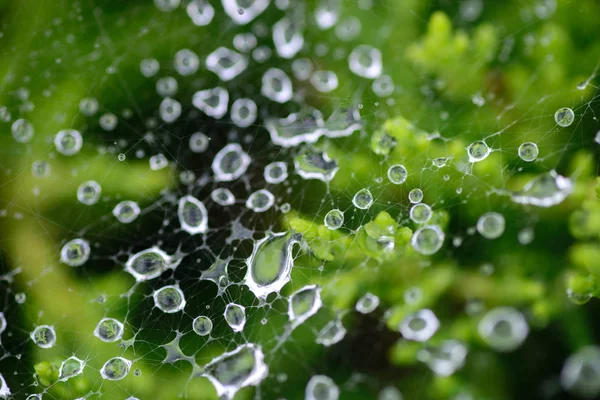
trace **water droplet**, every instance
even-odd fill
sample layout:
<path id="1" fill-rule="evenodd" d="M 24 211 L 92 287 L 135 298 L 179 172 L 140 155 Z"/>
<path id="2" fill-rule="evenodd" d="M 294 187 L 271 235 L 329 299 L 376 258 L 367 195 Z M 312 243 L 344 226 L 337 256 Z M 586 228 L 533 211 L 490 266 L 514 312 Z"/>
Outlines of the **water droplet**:
<path id="1" fill-rule="evenodd" d="M 337 209 L 331 209 L 326 215 L 324 219 L 324 224 L 328 229 L 333 230 L 339 229 L 343 225 L 344 219 L 344 214 L 341 210 Z"/>
<path id="2" fill-rule="evenodd" d="M 140 70 L 143 76 L 146 77 L 151 77 L 157 74 L 160 68 L 160 66 L 159 62 L 155 59 L 151 58 L 146 58 L 148 59 L 143 59 L 140 63 Z"/>
<path id="3" fill-rule="evenodd" d="M 195 333 L 200 336 L 204 336 L 209 335 L 212 330 L 213 326 L 211 319 L 205 316 L 199 316 L 194 319 L 192 324 L 192 328 Z"/>
<path id="4" fill-rule="evenodd" d="M 258 385 L 268 374 L 268 368 L 264 361 L 264 355 L 260 347 L 251 343 L 238 346 L 234 351 L 227 352 L 212 360 L 209 364 L 205 366 L 205 376 L 209 379 L 214 386 L 218 397 L 222 399 L 232 400 L 240 389 L 245 387 Z"/>
<path id="5" fill-rule="evenodd" d="M 556 124 L 562 127 L 566 127 L 570 126 L 573 122 L 575 117 L 575 115 L 572 109 L 565 107 L 563 107 L 556 111 L 554 117 Z"/>
<path id="6" fill-rule="evenodd" d="M 270 0 L 260 0 L 246 1 L 242 2 L 238 0 L 222 0 L 223 7 L 228 16 L 233 20 L 233 22 L 239 25 L 246 25 L 258 16 L 263 13 L 270 3 Z"/>
<path id="7" fill-rule="evenodd" d="M 320 29 L 325 30 L 329 29 L 335 25 L 338 21 L 340 16 L 340 10 L 341 6 L 339 0 L 321 0 L 315 10 L 315 19 L 317 24 Z"/>
<path id="8" fill-rule="evenodd" d="M 308 80 L 311 75 L 313 68 L 312 63 L 309 59 L 305 58 L 298 58 L 292 62 L 292 70 L 294 77 L 300 81 L 304 81 Z"/>
<path id="9" fill-rule="evenodd" d="M 416 189 L 413 189 L 409 192 L 408 197 L 409 201 L 414 204 L 419 203 L 422 201 L 424 196 L 422 190 L 418 188 L 414 188 Z"/>
<path id="10" fill-rule="evenodd" d="M 257 115 L 257 108 L 256 104 L 253 100 L 245 98 L 236 100 L 232 105 L 230 117 L 233 123 L 237 126 L 241 128 L 247 127 L 251 125 L 256 121 Z"/>
<path id="11" fill-rule="evenodd" d="M 76 376 L 82 373 L 85 366 L 85 362 L 74 356 L 62 361 L 59 371 L 59 381 L 66 381 L 72 377 Z"/>
<path id="12" fill-rule="evenodd" d="M 226 188 L 217 188 L 211 192 L 211 199 L 216 203 L 222 206 L 227 206 L 231 205 L 235 203 L 235 198 L 231 191 Z"/>
<path id="13" fill-rule="evenodd" d="M 270 134 L 273 144 L 284 147 L 293 147 L 303 143 L 313 143 L 326 133 L 325 124 L 321 112 L 313 108 L 307 107 L 296 113 L 291 113 L 285 118 L 278 119 L 270 118 L 266 120 L 266 127 Z"/>
<path id="14" fill-rule="evenodd" d="M 106 380 L 111 380 L 113 381 L 120 380 L 126 377 L 129 372 L 132 362 L 122 357 L 115 357 L 108 360 L 103 366 L 100 371 L 102 378 Z"/>
<path id="15" fill-rule="evenodd" d="M 293 327 L 299 326 L 312 316 L 315 315 L 322 306 L 321 292 L 321 288 L 316 285 L 307 285 L 290 295 L 288 303 L 288 316 Z"/>
<path id="16" fill-rule="evenodd" d="M 193 0 L 186 6 L 186 11 L 188 15 L 192 21 L 194 25 L 199 26 L 205 26 L 209 24 L 212 20 L 215 14 L 215 10 L 207 0 Z"/>
<path id="17" fill-rule="evenodd" d="M 521 191 L 512 193 L 511 197 L 514 202 L 521 204 L 532 205 L 540 207 L 549 207 L 560 203 L 573 191 L 573 184 L 569 179 L 559 175 L 554 171 L 550 171 L 532 179 L 524 187 Z"/>
<path id="18" fill-rule="evenodd" d="M 440 227 L 436 225 L 428 225 L 420 228 L 412 234 L 411 244 L 415 251 L 424 255 L 430 255 L 434 254 L 440 250 L 443 244 L 445 236 L 444 233 Z"/>
<path id="19" fill-rule="evenodd" d="M 394 93 L 395 87 L 394 83 L 392 79 L 389 75 L 382 75 L 375 79 L 372 84 L 372 89 L 373 93 L 379 97 L 387 97 Z"/>
<path id="20" fill-rule="evenodd" d="M 181 105 L 178 101 L 173 99 L 169 97 L 165 97 L 161 102 L 159 108 L 159 114 L 162 120 L 166 123 L 171 123 L 175 121 L 180 117 L 182 109 Z"/>
<path id="21" fill-rule="evenodd" d="M 118 341 L 122 337 L 124 329 L 124 325 L 119 321 L 113 318 L 103 318 L 97 325 L 94 331 L 94 335 L 101 340 L 105 342 L 113 342 Z"/>
<path id="22" fill-rule="evenodd" d="M 117 116 L 111 113 L 105 113 L 100 117 L 99 122 L 100 127 L 105 131 L 109 132 L 113 131 L 116 127 L 118 123 L 118 119 Z"/>
<path id="23" fill-rule="evenodd" d="M 179 201 L 178 210 L 178 216 L 182 229 L 192 235 L 206 232 L 208 228 L 208 213 L 204 203 L 190 195 L 182 197 Z"/>
<path id="24" fill-rule="evenodd" d="M 304 151 L 294 158 L 294 164 L 296 172 L 304 179 L 317 179 L 326 182 L 331 181 L 335 176 L 339 168 L 338 164 L 335 160 L 331 160 L 327 154 L 328 153 L 312 148 L 306 148 Z"/>
<path id="25" fill-rule="evenodd" d="M 215 88 L 198 91 L 193 95 L 192 104 L 207 115 L 213 118 L 218 119 L 222 118 L 227 113 L 229 98 L 229 93 L 224 87 L 215 87 Z"/>
<path id="26" fill-rule="evenodd" d="M 489 346 L 498 351 L 507 352 L 514 350 L 522 344 L 528 335 L 529 327 L 522 313 L 511 307 L 499 307 L 488 312 L 481 320 L 478 326 L 478 330 L 481 337 Z"/>
<path id="27" fill-rule="evenodd" d="M 379 77 L 382 72 L 382 55 L 380 50 L 369 45 L 358 45 L 351 53 L 348 58 L 349 67 L 352 72 L 358 76 L 369 79 L 373 79 Z"/>
<path id="28" fill-rule="evenodd" d="M 68 242 L 62 247 L 60 257 L 61 262 L 70 266 L 75 267 L 83 265 L 89 258 L 90 254 L 90 248 L 89 243 L 85 240 L 80 238 L 76 238 Z"/>
<path id="29" fill-rule="evenodd" d="M 126 224 L 133 222 L 138 217 L 141 212 L 140 208 L 136 202 L 127 200 L 121 202 L 116 205 L 112 212 L 119 222 Z"/>
<path id="30" fill-rule="evenodd" d="M 264 173 L 264 177 L 267 182 L 271 184 L 278 184 L 286 180 L 288 176 L 287 164 L 284 162 L 274 162 L 269 164 L 265 168 Z"/>
<path id="31" fill-rule="evenodd" d="M 257 43 L 257 39 L 255 35 L 249 32 L 241 33 L 234 36 L 233 43 L 234 47 L 239 51 L 244 53 L 248 53 L 256 47 Z"/>
<path id="32" fill-rule="evenodd" d="M 20 143 L 25 143 L 30 142 L 34 135 L 34 127 L 27 120 L 23 119 L 18 119 L 14 121 L 11 127 L 11 131 L 14 139 Z"/>
<path id="33" fill-rule="evenodd" d="M 410 219 L 417 224 L 421 224 L 426 223 L 431 219 L 432 213 L 431 207 L 428 205 L 423 203 L 419 203 L 412 206 L 410 210 Z"/>
<path id="34" fill-rule="evenodd" d="M 536 144 L 531 142 L 525 142 L 519 146 L 518 151 L 519 156 L 523 161 L 530 162 L 534 161 L 538 156 L 539 150 Z"/>
<path id="35" fill-rule="evenodd" d="M 181 49 L 175 54 L 174 65 L 175 70 L 182 76 L 188 76 L 194 74 L 198 70 L 199 66 L 199 59 L 197 55 L 191 50 L 187 49 Z"/>
<path id="36" fill-rule="evenodd" d="M 62 154 L 67 156 L 71 156 L 77 154 L 81 150 L 83 142 L 82 137 L 79 131 L 71 129 L 62 130 L 56 134 L 54 140 L 54 144 L 58 152 Z"/>
<path id="37" fill-rule="evenodd" d="M 80 101 L 79 105 L 79 109 L 81 113 L 85 116 L 89 117 L 94 116 L 97 112 L 99 108 L 99 104 L 97 99 L 89 97 L 88 98 L 84 98 Z"/>
<path id="38" fill-rule="evenodd" d="M 44 178 L 49 176 L 51 171 L 51 168 L 50 164 L 45 161 L 42 160 L 38 160 L 33 162 L 32 167 L 32 173 L 35 177 L 40 178 Z"/>
<path id="39" fill-rule="evenodd" d="M 129 257 L 125 267 L 126 272 L 129 272 L 138 282 L 153 279 L 161 275 L 167 268 L 172 267 L 171 264 L 172 259 L 169 255 L 157 247 L 151 247 L 151 248 L 143 250 Z"/>
<path id="40" fill-rule="evenodd" d="M 367 314 L 372 312 L 378 307 L 380 302 L 379 298 L 375 295 L 367 291 L 361 298 L 359 298 L 355 306 L 355 310 L 363 314 Z"/>
<path id="41" fill-rule="evenodd" d="M 596 346 L 585 346 L 569 357 L 563 366 L 560 377 L 561 386 L 566 390 L 583 398 L 596 398 L 600 393 L 600 348 Z"/>
<path id="42" fill-rule="evenodd" d="M 315 71 L 312 75 L 310 81 L 313 86 L 319 92 L 324 93 L 328 93 L 338 88 L 339 83 L 337 75 L 334 71 Z"/>
<path id="43" fill-rule="evenodd" d="M 226 307 L 224 313 L 224 319 L 234 332 L 242 332 L 246 323 L 246 318 L 245 307 L 238 304 L 233 303 L 229 303 Z"/>
<path id="44" fill-rule="evenodd" d="M 345 336 L 347 332 L 340 319 L 336 318 L 325 325 L 319 332 L 316 339 L 316 343 L 321 344 L 328 347 L 341 341 Z"/>
<path id="45" fill-rule="evenodd" d="M 440 326 L 439 321 L 434 313 L 429 309 L 423 309 L 405 317 L 399 326 L 399 330 L 405 339 L 421 342 L 427 341 L 436 333 Z"/>
<path id="46" fill-rule="evenodd" d="M 462 342 L 455 340 L 445 340 L 440 345 L 424 349 L 419 353 L 418 357 L 427 364 L 430 369 L 437 375 L 442 376 L 450 376 L 457 370 L 463 367 L 467 353 L 467 348 Z"/>
<path id="47" fill-rule="evenodd" d="M 248 198 L 246 202 L 246 207 L 251 210 L 257 213 L 261 213 L 266 211 L 271 208 L 274 203 L 275 199 L 272 193 L 265 189 L 260 189 L 260 190 L 253 192 Z"/>
<path id="48" fill-rule="evenodd" d="M 484 237 L 488 239 L 495 239 L 499 237 L 504 233 L 505 227 L 505 220 L 504 216 L 498 213 L 494 212 L 489 212 L 480 216 L 478 220 L 476 228 L 479 233 Z"/>
<path id="49" fill-rule="evenodd" d="M 355 207 L 364 210 L 370 208 L 374 201 L 373 196 L 369 189 L 363 188 L 356 193 L 353 198 L 352 202 Z"/>
<path id="50" fill-rule="evenodd" d="M 165 313 L 175 313 L 180 311 L 184 309 L 186 302 L 183 291 L 178 286 L 174 285 L 168 285 L 156 290 L 153 294 L 154 302 L 156 307 Z"/>
<path id="51" fill-rule="evenodd" d="M 293 93 L 292 82 L 285 72 L 277 68 L 271 68 L 266 71 L 262 77 L 262 84 L 261 91 L 262 95 L 269 99 L 278 103 L 284 103 L 292 99 Z"/>
<path id="52" fill-rule="evenodd" d="M 1 372 L 0 374 L 0 397 L 7 399 L 11 394 L 10 388 L 8 386 Z M 30 395 L 28 398 L 29 399 Z"/>
<path id="53" fill-rule="evenodd" d="M 237 179 L 246 172 L 251 160 L 248 154 L 244 152 L 239 144 L 233 143 L 227 145 L 215 155 L 212 164 L 212 168 L 216 181 L 232 181 Z"/>
<path id="54" fill-rule="evenodd" d="M 476 141 L 467 146 L 467 150 L 469 161 L 473 163 L 481 161 L 488 157 L 491 151 L 487 144 L 483 141 Z"/>
<path id="55" fill-rule="evenodd" d="M 200 132 L 196 132 L 190 136 L 189 143 L 190 150 L 195 153 L 202 153 L 208 149 L 209 143 L 209 139 L 204 133 Z"/>
<path id="56" fill-rule="evenodd" d="M 221 80 L 225 82 L 230 81 L 246 70 L 248 63 L 247 57 L 225 47 L 220 47 L 208 55 L 205 63 L 208 70 L 215 73 L 219 78 Z"/>
<path id="57" fill-rule="evenodd" d="M 324 375 L 313 375 L 307 385 L 305 391 L 305 400 L 339 400 L 339 388 L 332 379 Z"/>
<path id="58" fill-rule="evenodd" d="M 304 44 L 304 37 L 300 28 L 302 23 L 291 18 L 285 17 L 274 24 L 272 31 L 273 41 L 278 55 L 283 58 L 288 59 L 295 57 L 302 48 Z"/>
<path id="59" fill-rule="evenodd" d="M 101 193 L 101 186 L 95 181 L 91 180 L 82 183 L 77 190 L 77 199 L 83 204 L 88 205 L 92 205 L 96 203 L 100 199 Z"/>
<path id="60" fill-rule="evenodd" d="M 56 333 L 53 326 L 46 325 L 40 325 L 35 328 L 33 332 L 31 332 L 30 337 L 35 344 L 41 348 L 50 348 L 54 346 L 56 342 Z"/>
<path id="61" fill-rule="evenodd" d="M 408 173 L 405 167 L 399 164 L 396 164 L 389 167 L 387 173 L 388 178 L 391 183 L 398 185 L 403 183 L 407 180 Z"/>
<path id="62" fill-rule="evenodd" d="M 251 256 L 246 260 L 247 270 L 244 280 L 244 284 L 254 293 L 257 298 L 264 298 L 274 292 L 279 292 L 284 285 L 290 280 L 290 274 L 293 267 L 293 260 L 292 249 L 295 244 L 301 243 L 301 237 L 297 234 L 292 232 L 284 233 L 273 233 L 255 243 Z"/>
<path id="63" fill-rule="evenodd" d="M 167 77 L 163 77 L 157 80 L 156 85 L 156 91 L 159 96 L 164 97 L 172 97 L 177 93 L 178 89 L 178 82 L 174 77 L 168 76 Z"/>

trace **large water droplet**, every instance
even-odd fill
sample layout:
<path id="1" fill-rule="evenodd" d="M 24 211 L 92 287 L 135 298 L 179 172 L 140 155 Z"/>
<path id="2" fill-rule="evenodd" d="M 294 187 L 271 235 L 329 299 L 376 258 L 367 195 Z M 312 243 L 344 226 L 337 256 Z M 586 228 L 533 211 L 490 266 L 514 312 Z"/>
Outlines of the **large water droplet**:
<path id="1" fill-rule="evenodd" d="M 268 368 L 264 361 L 264 354 L 259 346 L 250 343 L 242 345 L 230 352 L 227 352 L 212 360 L 205 368 L 204 376 L 208 378 L 214 386 L 219 398 L 228 399 L 232 399 L 239 390 L 244 387 L 258 385 L 268 374 Z"/>
<path id="2" fill-rule="evenodd" d="M 301 236 L 293 232 L 282 233 L 273 233 L 257 242 L 250 257 L 246 260 L 247 268 L 247 272 L 244 279 L 244 284 L 247 285 L 257 298 L 264 298 L 271 293 L 280 291 L 283 286 L 290 280 L 290 276 L 293 265 L 293 260 L 292 249 L 295 244 L 301 243 Z"/>
<path id="3" fill-rule="evenodd" d="M 294 158 L 294 165 L 297 173 L 304 179 L 317 179 L 327 183 L 332 180 L 339 169 L 338 163 L 334 160 L 330 159 L 326 152 L 311 148 L 307 148 L 300 154 Z"/>
<path id="4" fill-rule="evenodd" d="M 572 182 L 567 178 L 559 175 L 554 171 L 550 171 L 533 179 L 527 183 L 521 191 L 512 193 L 511 197 L 513 201 L 517 203 L 537 206 L 542 207 L 549 207 L 560 203 L 572 192 L 573 188 Z"/>
<path id="5" fill-rule="evenodd" d="M 179 201 L 178 212 L 178 216 L 182 229 L 192 235 L 206 232 L 208 228 L 208 212 L 203 202 L 190 195 L 182 197 Z"/>
<path id="6" fill-rule="evenodd" d="M 300 325 L 309 318 L 315 314 L 322 307 L 322 302 L 320 293 L 322 289 L 316 285 L 307 285 L 290 295 L 288 309 L 288 316 L 293 327 Z"/>
<path id="7" fill-rule="evenodd" d="M 206 68 L 218 75 L 221 80 L 225 82 L 232 80 L 244 71 L 248 65 L 247 57 L 225 47 L 220 47 L 206 57 Z"/>

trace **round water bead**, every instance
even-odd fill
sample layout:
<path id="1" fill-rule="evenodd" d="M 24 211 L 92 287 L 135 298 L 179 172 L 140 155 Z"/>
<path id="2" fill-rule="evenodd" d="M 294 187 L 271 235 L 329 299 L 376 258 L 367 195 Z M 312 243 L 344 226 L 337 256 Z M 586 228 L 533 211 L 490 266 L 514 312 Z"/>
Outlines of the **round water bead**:
<path id="1" fill-rule="evenodd" d="M 108 360 L 103 366 L 100 371 L 102 378 L 106 380 L 120 380 L 126 377 L 129 372 L 132 362 L 122 357 L 115 357 Z"/>
<path id="2" fill-rule="evenodd" d="M 277 68 L 271 68 L 265 72 L 262 78 L 262 83 L 261 92 L 263 96 L 278 103 L 284 103 L 292 99 L 293 93 L 292 82 L 285 72 Z"/>
<path id="3" fill-rule="evenodd" d="M 97 325 L 94 331 L 94 335 L 101 340 L 105 342 L 114 342 L 118 340 L 122 337 L 124 329 L 124 325 L 119 321 L 113 318 L 103 318 Z"/>
<path id="4" fill-rule="evenodd" d="M 341 341 L 345 336 L 347 332 L 346 328 L 344 327 L 340 318 L 335 318 L 335 319 L 327 323 L 319 332 L 316 339 L 316 343 L 321 344 L 328 347 L 333 345 Z"/>
<path id="5" fill-rule="evenodd" d="M 412 206 L 410 210 L 410 219 L 417 224 L 421 224 L 426 223 L 431 219 L 432 213 L 431 207 L 428 205 L 423 203 L 419 203 Z"/>
<path id="6" fill-rule="evenodd" d="M 308 79 L 311 75 L 313 68 L 312 63 L 309 59 L 305 58 L 298 58 L 292 62 L 292 70 L 294 77 L 300 81 L 304 81 Z"/>
<path id="7" fill-rule="evenodd" d="M 127 200 L 119 203 L 115 206 L 112 212 L 119 222 L 126 224 L 133 222 L 139 215 L 141 211 L 139 205 L 133 201 Z"/>
<path id="8" fill-rule="evenodd" d="M 409 192 L 408 197 L 409 201 L 414 204 L 419 203 L 423 200 L 424 195 L 421 189 L 417 188 L 416 188 L 414 189 L 413 189 Z"/>
<path id="9" fill-rule="evenodd" d="M 324 219 L 324 224 L 328 229 L 333 230 L 339 229 L 343 225 L 344 219 L 344 214 L 341 210 L 337 209 L 331 209 L 326 215 Z"/>
<path id="10" fill-rule="evenodd" d="M 235 203 L 235 198 L 233 194 L 229 189 L 225 188 L 217 188 L 211 192 L 211 199 L 216 203 L 222 206 L 227 206 L 231 205 Z"/>
<path id="11" fill-rule="evenodd" d="M 400 391 L 396 387 L 392 386 L 387 386 L 383 388 L 382 388 L 379 393 L 377 399 L 378 400 L 403 400 L 403 397 Z M 455 399 L 458 400 L 460 399 Z"/>
<path id="12" fill-rule="evenodd" d="M 41 160 L 38 160 L 33 162 L 32 167 L 32 173 L 35 177 L 40 178 L 44 178 L 50 175 L 51 169 L 51 168 L 50 164 L 45 161 Z"/>
<path id="13" fill-rule="evenodd" d="M 178 286 L 174 285 L 167 285 L 155 291 L 153 295 L 155 306 L 165 313 L 175 313 L 183 310 L 186 304 L 186 301 L 184 297 L 184 293 L 182 291 Z"/>
<path id="14" fill-rule="evenodd" d="M 237 179 L 245 173 L 251 161 L 250 156 L 244 152 L 239 144 L 235 143 L 232 143 L 227 145 L 216 154 L 211 165 L 213 172 L 217 181 L 232 181 Z"/>
<path id="15" fill-rule="evenodd" d="M 315 71 L 312 75 L 310 81 L 317 91 L 324 93 L 328 93 L 334 90 L 338 87 L 339 83 L 337 75 L 334 71 Z"/>
<path id="16" fill-rule="evenodd" d="M 186 11 L 188 15 L 192 21 L 194 25 L 199 26 L 205 26 L 209 24 L 212 20 L 215 13 L 214 9 L 211 5 L 207 0 L 193 0 L 186 6 Z"/>
<path id="17" fill-rule="evenodd" d="M 79 109 L 81 113 L 85 116 L 89 117 L 94 116 L 97 112 L 99 108 L 99 104 L 97 99 L 89 97 L 88 98 L 84 98 L 80 101 L 79 105 Z"/>
<path id="18" fill-rule="evenodd" d="M 249 32 L 243 32 L 245 33 L 240 33 L 234 36 L 233 41 L 233 45 L 239 52 L 247 53 L 254 49 L 257 45 L 257 39 L 255 35 Z"/>
<path id="19" fill-rule="evenodd" d="M 566 390 L 583 398 L 596 398 L 600 393 L 600 347 L 591 345 L 593 346 L 586 346 L 582 348 L 568 358 L 563 366 L 560 377 L 561 386 Z"/>
<path id="20" fill-rule="evenodd" d="M 233 123 L 238 127 L 243 128 L 247 127 L 251 125 L 256 121 L 257 115 L 257 105 L 252 99 L 242 98 L 237 100 L 232 104 L 231 109 L 230 116 Z"/>
<path id="21" fill-rule="evenodd" d="M 173 99 L 169 97 L 165 97 L 161 102 L 159 108 L 159 114 L 162 120 L 166 123 L 171 123 L 175 121 L 180 117 L 182 110 L 182 106 L 178 101 Z"/>
<path id="22" fill-rule="evenodd" d="M 195 333 L 200 336 L 205 336 L 209 334 L 212 330 L 213 324 L 210 318 L 206 316 L 199 316 L 194 319 L 192 324 L 192 328 Z"/>
<path id="23" fill-rule="evenodd" d="M 429 226 L 424 226 L 415 231 L 411 239 L 411 244 L 415 251 L 424 255 L 430 255 L 434 254 L 441 249 L 445 237 L 444 233 L 440 227 L 436 225 L 427 225 Z"/>
<path id="24" fill-rule="evenodd" d="M 159 63 L 156 59 L 152 58 L 145 58 L 147 59 L 143 59 L 140 63 L 140 71 L 144 77 L 151 77 L 157 74 L 160 68 L 160 64 Z"/>
<path id="25" fill-rule="evenodd" d="M 245 325 L 246 321 L 245 307 L 234 303 L 229 303 L 226 307 L 224 313 L 224 317 L 227 324 L 231 327 L 234 332 L 239 332 L 243 330 Z"/>
<path id="26" fill-rule="evenodd" d="M 105 131 L 109 132 L 113 131 L 116 127 L 118 123 L 118 119 L 116 115 L 112 113 L 105 113 L 100 117 L 99 122 L 100 127 Z"/>
<path id="27" fill-rule="evenodd" d="M 437 375 L 442 376 L 450 376 L 457 370 L 463 367 L 467 353 L 467 348 L 462 342 L 455 340 L 445 340 L 440 345 L 424 349 L 418 353 L 417 357 L 427 364 L 430 369 Z"/>
<path id="28" fill-rule="evenodd" d="M 246 207 L 251 210 L 257 213 L 261 213 L 267 211 L 274 203 L 275 199 L 272 193 L 265 189 L 261 189 L 251 194 L 248 198 L 246 202 Z"/>
<path id="29" fill-rule="evenodd" d="M 484 237 L 488 239 L 495 239 L 499 237 L 504 233 L 505 227 L 505 221 L 504 216 L 498 213 L 494 212 L 489 212 L 480 216 L 477 223 L 476 227 L 478 232 Z"/>
<path id="30" fill-rule="evenodd" d="M 137 281 L 143 281 L 155 278 L 161 275 L 169 265 L 170 261 L 170 257 L 162 250 L 156 247 L 152 247 L 141 251 L 131 256 L 126 263 L 125 270 L 134 276 Z"/>
<path id="31" fill-rule="evenodd" d="M 481 161 L 488 157 L 491 151 L 485 141 L 479 140 L 481 141 L 476 141 L 470 144 L 467 148 L 467 150 L 469 161 L 473 163 Z"/>
<path id="32" fill-rule="evenodd" d="M 20 143 L 27 143 L 33 138 L 34 134 L 34 130 L 33 126 L 27 120 L 23 119 L 18 119 L 12 123 L 11 129 L 12 135 L 15 140 Z"/>
<path id="33" fill-rule="evenodd" d="M 149 163 L 150 169 L 154 171 L 162 169 L 168 166 L 169 163 L 167 159 L 164 154 L 160 153 L 159 154 L 151 156 L 149 160 Z"/>
<path id="34" fill-rule="evenodd" d="M 54 144 L 57 151 L 62 154 L 67 156 L 71 156 L 77 154 L 81 150 L 83 142 L 82 137 L 79 131 L 72 129 L 68 129 L 66 130 L 62 130 L 57 133 L 54 139 Z"/>
<path id="35" fill-rule="evenodd" d="M 348 58 L 349 67 L 351 71 L 358 76 L 369 79 L 373 79 L 379 77 L 382 72 L 382 55 L 380 50 L 369 45 L 359 45 L 351 52 Z"/>
<path id="36" fill-rule="evenodd" d="M 6 330 L 7 326 L 7 322 L 5 316 L 3 312 L 0 312 L 0 334 L 1 334 Z"/>
<path id="37" fill-rule="evenodd" d="M 61 262 L 70 266 L 75 267 L 83 265 L 89 258 L 90 254 L 90 248 L 89 243 L 85 240 L 80 238 L 76 238 L 68 242 L 62 247 L 60 257 Z"/>
<path id="38" fill-rule="evenodd" d="M 101 193 L 101 186 L 95 180 L 91 180 L 82 183 L 77 190 L 77 199 L 83 204 L 88 205 L 92 205 L 96 203 L 100 199 Z"/>
<path id="39" fill-rule="evenodd" d="M 380 302 L 379 297 L 369 292 L 367 292 L 360 298 L 358 300 L 355 306 L 355 310 L 363 314 L 368 314 L 375 310 L 378 306 Z"/>
<path id="40" fill-rule="evenodd" d="M 198 70 L 200 62 L 198 56 L 192 51 L 188 49 L 183 49 L 178 51 L 175 55 L 174 66 L 175 70 L 182 76 L 188 76 L 194 74 Z"/>
<path id="41" fill-rule="evenodd" d="M 41 348 L 49 348 L 53 347 L 56 341 L 56 334 L 53 326 L 46 325 L 40 325 L 35 328 L 33 332 L 31 332 L 30 336 L 34 343 Z"/>
<path id="42" fill-rule="evenodd" d="M 366 209 L 370 208 L 374 201 L 373 196 L 369 189 L 364 188 L 358 191 L 354 196 L 352 201 L 355 207 L 361 209 Z"/>
<path id="43" fill-rule="evenodd" d="M 59 380 L 64 381 L 69 379 L 82 373 L 85 365 L 84 361 L 74 356 L 62 361 L 59 371 Z"/>
<path id="44" fill-rule="evenodd" d="M 162 97 L 169 97 L 173 96 L 177 93 L 178 87 L 178 82 L 174 77 L 168 76 L 167 77 L 163 77 L 157 80 L 156 85 L 156 90 L 158 94 Z"/>
<path id="45" fill-rule="evenodd" d="M 305 400 L 339 400 L 339 388 L 332 379 L 324 375 L 313 375 L 307 385 L 305 391 Z"/>
<path id="46" fill-rule="evenodd" d="M 523 161 L 530 162 L 534 161 L 538 156 L 539 150 L 536 144 L 531 142 L 525 142 L 519 146 L 518 151 L 519 156 Z"/>
<path id="47" fill-rule="evenodd" d="M 284 162 L 274 162 L 269 164 L 265 168 L 264 173 L 264 177 L 267 182 L 273 184 L 278 184 L 286 180 L 288 176 L 287 164 Z"/>
<path id="48" fill-rule="evenodd" d="M 405 317 L 401 323 L 399 329 L 404 338 L 408 340 L 412 340 L 422 342 L 429 340 L 439 328 L 439 321 L 431 309 L 423 309 Z"/>
<path id="49" fill-rule="evenodd" d="M 402 165 L 396 164 L 389 167 L 387 173 L 388 178 L 391 183 L 398 185 L 403 183 L 406 181 L 408 174 L 406 168 Z"/>
<path id="50" fill-rule="evenodd" d="M 189 145 L 191 151 L 195 153 L 201 153 L 207 150 L 210 140 L 204 133 L 200 132 L 196 132 L 190 136 Z"/>
<path id="51" fill-rule="evenodd" d="M 522 313 L 511 307 L 499 307 L 488 312 L 480 321 L 478 327 L 478 331 L 483 340 L 491 347 L 497 351 L 508 352 L 516 349 L 522 344 L 528 335 L 529 327 Z"/>
<path id="52" fill-rule="evenodd" d="M 567 107 L 562 107 L 564 108 L 561 108 L 555 112 L 554 117 L 556 124 L 562 127 L 566 127 L 570 126 L 573 122 L 575 116 L 573 110 Z"/>
<path id="53" fill-rule="evenodd" d="M 394 92 L 395 88 L 392 78 L 388 75 L 382 75 L 375 79 L 372 84 L 372 91 L 379 97 L 385 97 L 389 96 Z"/>
<path id="54" fill-rule="evenodd" d="M 206 232 L 208 228 L 208 212 L 203 202 L 190 195 L 182 197 L 179 201 L 178 210 L 178 217 L 182 229 L 192 235 Z"/>

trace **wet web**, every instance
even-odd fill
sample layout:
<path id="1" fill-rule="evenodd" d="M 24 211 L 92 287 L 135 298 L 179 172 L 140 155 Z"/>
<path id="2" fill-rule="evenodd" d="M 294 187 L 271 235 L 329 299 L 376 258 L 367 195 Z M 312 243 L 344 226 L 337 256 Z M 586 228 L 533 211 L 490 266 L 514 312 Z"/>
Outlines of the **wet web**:
<path id="1" fill-rule="evenodd" d="M 454 80 L 431 61 L 435 35 L 433 8 L 375 1 L 266 2 L 158 0 L 134 6 L 81 2 L 69 6 L 64 18 L 38 22 L 32 36 L 41 42 L 27 54 L 26 72 L 8 72 L 3 83 L 10 88 L 0 115 L 7 139 L 1 207 L 5 235 L 3 251 L 0 397 L 32 398 L 197 398 L 212 397 L 333 399 L 359 393 L 390 400 L 402 398 L 397 380 L 382 373 L 391 341 L 424 344 L 417 356 L 429 375 L 457 375 L 468 361 L 469 347 L 485 346 L 499 352 L 514 351 L 527 339 L 534 317 L 510 299 L 480 300 L 476 289 L 453 301 L 465 309 L 460 315 L 478 322 L 476 345 L 442 332 L 455 319 L 439 301 L 433 277 L 448 273 L 443 256 L 475 272 L 455 279 L 497 274 L 485 251 L 495 239 L 511 236 L 511 246 L 533 246 L 541 214 L 570 200 L 585 170 L 571 167 L 579 149 L 595 149 L 598 105 L 597 64 L 589 63 L 567 91 L 543 88 L 554 55 L 531 56 L 539 64 L 520 70 L 511 57 L 540 53 L 555 38 L 538 27 L 561 11 L 552 0 L 523 3 L 518 24 L 488 41 L 479 20 L 486 11 L 482 1 L 465 0 L 445 11 L 472 36 L 465 70 L 487 82 L 473 90 L 468 77 Z M 599 363 L 596 348 L 589 348 L 564 366 L 561 385 L 588 393 L 590 377 L 573 376 L 579 362 Z M 386 12 L 410 22 L 418 45 L 398 44 L 411 51 L 392 53 L 396 29 Z M 377 366 L 361 364 L 351 352 L 372 353 Z M 510 89 L 490 64 L 522 83 Z M 440 39 L 455 47 L 458 34 L 452 30 Z M 428 341 L 441 333 L 446 340 L 427 346 Z M 569 294 L 579 304 L 592 296 Z M 17 56 L 19 41 L 4 56 Z M 493 43 L 490 54 L 477 46 Z M 455 398 L 472 398 L 466 390 Z M 382 343 L 368 342 L 377 333 Z"/>

